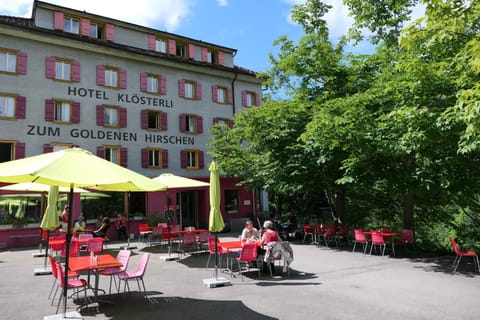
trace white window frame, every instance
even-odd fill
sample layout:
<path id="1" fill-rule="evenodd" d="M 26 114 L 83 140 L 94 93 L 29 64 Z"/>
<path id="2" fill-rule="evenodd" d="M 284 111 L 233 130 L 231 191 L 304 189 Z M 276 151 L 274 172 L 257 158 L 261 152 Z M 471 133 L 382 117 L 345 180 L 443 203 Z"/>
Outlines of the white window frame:
<path id="1" fill-rule="evenodd" d="M 255 94 L 252 92 L 246 92 L 245 102 L 247 107 L 251 107 L 255 105 Z"/>
<path id="2" fill-rule="evenodd" d="M 0 118 L 15 118 L 15 113 L 16 97 L 14 96 L 1 94 L 0 97 Z"/>
<path id="3" fill-rule="evenodd" d="M 190 81 L 185 81 L 184 86 L 184 97 L 190 99 L 194 99 L 195 97 L 195 88 L 196 84 L 194 82 Z"/>
<path id="4" fill-rule="evenodd" d="M 162 112 L 160 111 L 152 110 L 148 110 L 148 119 L 147 128 L 150 129 L 157 130 L 161 130 L 162 126 L 161 121 Z M 151 122 L 150 123 L 151 118 L 155 123 L 155 125 L 154 127 L 150 126 Z"/>
<path id="5" fill-rule="evenodd" d="M 55 100 L 54 109 L 54 122 L 67 123 L 71 122 L 71 117 L 72 105 L 70 101 Z"/>
<path id="6" fill-rule="evenodd" d="M 17 58 L 17 54 L 13 52 L 7 51 L 0 51 L 0 72 L 3 72 L 16 73 Z"/>
<path id="7" fill-rule="evenodd" d="M 196 133 L 197 131 L 197 116 L 193 115 L 186 115 L 186 118 L 185 131 L 189 133 Z"/>
<path id="8" fill-rule="evenodd" d="M 217 102 L 220 103 L 227 103 L 228 99 L 228 91 L 226 88 L 222 87 L 217 87 Z"/>
<path id="9" fill-rule="evenodd" d="M 110 106 L 104 106 L 104 126 L 113 127 L 118 127 L 120 122 L 119 115 L 119 109 L 118 107 Z"/>
<path id="10" fill-rule="evenodd" d="M 189 169 L 195 169 L 199 168 L 199 154 L 198 150 L 188 150 L 186 153 L 187 160 L 186 163 L 186 167 Z"/>
<path id="11" fill-rule="evenodd" d="M 58 80 L 70 81 L 71 79 L 72 63 L 69 61 L 61 60 L 57 60 L 56 58 L 55 63 L 55 79 Z"/>
<path id="12" fill-rule="evenodd" d="M 108 147 L 104 147 L 104 159 L 113 163 L 120 164 L 120 158 L 121 154 L 120 151 L 120 147 L 110 146 L 106 146 Z"/>
<path id="13" fill-rule="evenodd" d="M 119 80 L 119 72 L 117 69 L 106 67 L 104 72 L 105 78 L 105 83 L 104 85 L 109 87 L 118 88 Z"/>
<path id="14" fill-rule="evenodd" d="M 159 89 L 160 81 L 159 77 L 155 75 L 148 75 L 147 78 L 147 92 L 152 93 L 159 93 L 160 91 Z"/>
<path id="15" fill-rule="evenodd" d="M 162 168 L 162 152 L 163 150 L 159 148 L 149 148 L 148 151 L 148 167 L 155 168 Z"/>
<path id="16" fill-rule="evenodd" d="M 78 19 L 70 17 L 64 17 L 64 29 L 62 29 L 66 32 L 75 34 L 79 34 L 80 28 L 80 22 Z"/>
<path id="17" fill-rule="evenodd" d="M 156 40 L 155 38 L 155 51 L 163 53 L 167 53 L 168 48 L 168 44 L 166 40 L 157 38 Z"/>

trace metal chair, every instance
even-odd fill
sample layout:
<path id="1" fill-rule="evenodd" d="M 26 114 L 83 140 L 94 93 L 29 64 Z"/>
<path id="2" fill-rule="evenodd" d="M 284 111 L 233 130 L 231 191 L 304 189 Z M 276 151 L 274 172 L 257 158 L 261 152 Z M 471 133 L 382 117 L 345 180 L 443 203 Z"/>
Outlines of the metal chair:
<path id="1" fill-rule="evenodd" d="M 450 239 L 455 252 L 456 256 L 453 263 L 453 272 L 457 272 L 456 271 L 461 261 L 462 257 L 466 256 L 471 257 L 473 258 L 474 262 L 474 267 L 477 272 L 480 272 L 480 264 L 477 252 L 475 251 L 470 250 L 468 251 L 464 251 L 460 250 L 454 238 L 452 236 Z"/>
<path id="2" fill-rule="evenodd" d="M 120 282 L 117 286 L 117 284 L 114 277 L 119 274 L 127 270 L 128 265 L 131 254 L 131 250 L 120 250 L 117 255 L 116 258 L 122 265 L 122 267 L 119 267 L 107 268 L 99 271 L 100 275 L 109 276 L 110 276 L 109 293 L 110 295 L 111 291 L 111 288 L 112 280 L 114 281 L 118 293 L 120 290 Z"/>
<path id="3" fill-rule="evenodd" d="M 355 252 L 356 247 L 357 243 L 361 243 L 363 247 L 362 253 L 365 254 L 368 247 L 368 241 L 362 229 L 354 229 L 354 244 L 352 252 Z"/>
<path id="4" fill-rule="evenodd" d="M 140 282 L 142 283 L 144 295 L 145 298 L 148 298 L 146 288 L 143 280 L 148 262 L 150 257 L 150 253 L 144 253 L 141 257 L 139 262 L 135 271 L 125 271 L 118 274 L 119 281 L 125 281 L 124 290 L 125 292 L 127 288 L 130 293 L 130 288 L 127 281 L 136 281 L 140 292 L 142 289 L 140 286 Z M 120 288 L 120 283 L 119 286 Z"/>
<path id="5" fill-rule="evenodd" d="M 254 244 L 250 244 L 246 243 L 242 248 L 239 257 L 235 258 L 238 264 L 239 272 L 241 276 L 243 283 L 243 274 L 242 270 L 250 271 L 250 263 L 255 262 L 253 261 L 257 262 L 257 266 L 258 266 L 257 257 L 257 245 L 253 243 Z M 261 272 L 260 268 L 257 267 L 259 278 L 261 277 Z M 243 264 L 244 268 L 241 268 Z"/>

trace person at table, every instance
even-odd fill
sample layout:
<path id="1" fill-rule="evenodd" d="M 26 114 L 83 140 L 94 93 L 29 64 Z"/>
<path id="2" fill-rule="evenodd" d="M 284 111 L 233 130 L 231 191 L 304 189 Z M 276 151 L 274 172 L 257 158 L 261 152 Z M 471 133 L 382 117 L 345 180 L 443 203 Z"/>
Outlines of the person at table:
<path id="1" fill-rule="evenodd" d="M 259 233 L 257 229 L 255 227 L 254 229 L 253 223 L 251 220 L 247 220 L 245 224 L 245 228 L 242 231 L 240 238 L 243 241 L 250 241 L 252 242 L 260 239 Z"/>
<path id="2" fill-rule="evenodd" d="M 66 231 L 68 228 L 68 221 L 69 209 L 69 205 L 65 205 L 64 209 L 61 214 L 60 217 L 60 218 L 62 225 L 62 230 Z"/>
<path id="3" fill-rule="evenodd" d="M 127 240 L 128 237 L 127 232 L 126 224 L 127 222 L 125 216 L 119 213 L 120 214 L 117 214 L 115 221 L 115 228 L 116 226 L 118 240 L 122 240 L 123 239 Z"/>
<path id="4" fill-rule="evenodd" d="M 266 220 L 263 225 L 264 231 L 262 235 L 261 241 L 261 245 L 264 246 L 270 246 L 277 242 L 282 242 L 281 238 L 275 230 L 273 230 L 273 222 L 269 220 Z M 272 274 L 275 274 L 275 266 L 273 261 L 271 262 L 270 263 L 270 267 L 272 271 Z M 264 252 L 265 258 L 266 259 L 268 259 L 268 254 L 269 250 L 268 247 L 265 253 Z M 266 264 L 264 261 L 264 264 L 263 269 L 266 269 Z"/>
<path id="5" fill-rule="evenodd" d="M 83 215 L 80 215 L 77 220 L 76 220 L 74 224 L 74 228 L 73 231 L 76 232 L 81 231 L 85 231 L 86 227 L 86 224 Z"/>
<path id="6" fill-rule="evenodd" d="M 102 220 L 102 222 L 99 228 L 94 231 L 93 232 L 93 236 L 96 237 L 105 237 L 108 230 L 110 226 L 110 221 L 108 217 L 104 217 Z"/>

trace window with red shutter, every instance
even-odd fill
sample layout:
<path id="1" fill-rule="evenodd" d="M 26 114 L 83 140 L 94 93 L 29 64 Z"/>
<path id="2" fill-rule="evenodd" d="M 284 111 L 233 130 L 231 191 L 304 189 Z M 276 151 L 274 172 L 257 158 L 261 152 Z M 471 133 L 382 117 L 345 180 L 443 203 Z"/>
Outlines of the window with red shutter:
<path id="1" fill-rule="evenodd" d="M 25 52 L 18 52 L 17 55 L 17 66 L 16 70 L 17 74 L 26 74 L 27 72 L 27 53 Z"/>
<path id="2" fill-rule="evenodd" d="M 16 143 L 15 144 L 15 154 L 14 159 L 21 159 L 25 158 L 25 143 L 18 142 Z"/>
<path id="3" fill-rule="evenodd" d="M 149 166 L 149 150 L 146 148 L 142 148 L 141 151 L 141 164 L 142 168 L 148 168 Z"/>
<path id="4" fill-rule="evenodd" d="M 63 31 L 64 25 L 64 13 L 59 11 L 55 11 L 54 14 L 54 28 L 55 30 L 59 30 Z"/>
<path id="5" fill-rule="evenodd" d="M 51 57 L 50 56 L 46 57 L 46 68 L 45 75 L 46 73 L 46 78 L 53 79 L 55 78 L 55 57 Z"/>
<path id="6" fill-rule="evenodd" d="M 128 149 L 126 148 L 121 148 L 120 157 L 120 165 L 123 167 L 127 168 L 128 166 Z"/>
<path id="7" fill-rule="evenodd" d="M 52 99 L 49 99 L 45 100 L 45 121 L 49 121 L 50 122 L 54 120 L 54 100 Z"/>
<path id="8" fill-rule="evenodd" d="M 164 169 L 168 168 L 168 150 L 163 149 L 162 152 L 162 169 Z"/>
<path id="9" fill-rule="evenodd" d="M 97 105 L 96 110 L 96 121 L 98 126 L 104 126 L 105 122 L 104 113 L 104 109 L 103 105 Z"/>
<path id="10" fill-rule="evenodd" d="M 76 61 L 72 61 L 71 65 L 72 67 L 72 81 L 79 82 L 80 80 L 80 62 Z"/>
<path id="11" fill-rule="evenodd" d="M 78 102 L 72 102 L 72 115 L 71 119 L 72 123 L 80 123 L 80 103 Z"/>
<path id="12" fill-rule="evenodd" d="M 26 113 L 26 97 L 22 96 L 17 96 L 16 99 L 15 118 L 20 119 L 25 119 Z"/>
<path id="13" fill-rule="evenodd" d="M 110 24 L 106 24 L 106 35 L 105 39 L 108 41 L 114 41 L 115 28 L 114 25 Z"/>
<path id="14" fill-rule="evenodd" d="M 105 84 L 105 66 L 103 65 L 97 65 L 96 68 L 96 81 L 97 85 L 104 86 Z"/>
<path id="15" fill-rule="evenodd" d="M 127 109 L 125 108 L 120 108 L 119 111 L 120 117 L 120 121 L 119 123 L 120 127 L 125 128 L 127 127 Z"/>

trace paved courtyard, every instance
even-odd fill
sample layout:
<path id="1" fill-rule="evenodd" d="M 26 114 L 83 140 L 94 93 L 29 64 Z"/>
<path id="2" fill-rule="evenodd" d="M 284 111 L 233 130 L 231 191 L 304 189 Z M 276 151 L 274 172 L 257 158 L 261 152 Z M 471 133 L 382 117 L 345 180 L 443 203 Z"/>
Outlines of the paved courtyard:
<path id="1" fill-rule="evenodd" d="M 111 302 L 81 310 L 84 319 L 256 319 L 417 319 L 480 319 L 480 274 L 475 272 L 471 259 L 465 259 L 456 274 L 450 273 L 453 255 L 441 257 L 418 257 L 411 251 L 405 256 L 399 247 L 397 258 L 365 255 L 351 252 L 351 247 L 329 248 L 307 244 L 292 243 L 295 259 L 291 266 L 291 276 L 262 276 L 259 280 L 256 272 L 247 273 L 243 283 L 240 277 L 230 278 L 229 274 L 219 273 L 232 281 L 232 286 L 207 288 L 202 281 L 213 276 L 213 269 L 205 270 L 208 254 L 185 255 L 183 259 L 175 261 L 164 261 L 165 248 L 150 247 L 135 241 L 129 269 L 134 269 L 142 252 L 147 251 L 153 253 L 146 273 L 145 281 L 150 300 L 143 299 L 134 283 L 131 294 L 112 295 L 104 297 Z M 0 319 L 41 319 L 56 312 L 47 298 L 53 278 L 47 275 L 33 276 L 33 269 L 43 265 L 43 258 L 31 256 L 37 249 L 0 252 Z M 111 243 L 108 250 L 115 254 L 121 243 Z M 108 288 L 108 277 L 101 277 L 100 288 Z M 75 310 L 76 306 L 70 298 L 68 304 L 69 311 Z M 223 234 L 219 237 L 231 241 L 235 235 Z"/>

